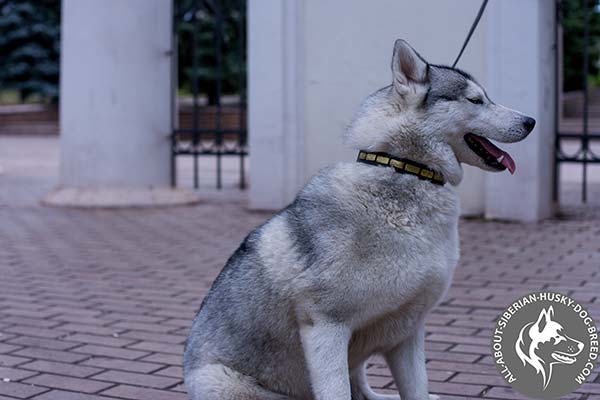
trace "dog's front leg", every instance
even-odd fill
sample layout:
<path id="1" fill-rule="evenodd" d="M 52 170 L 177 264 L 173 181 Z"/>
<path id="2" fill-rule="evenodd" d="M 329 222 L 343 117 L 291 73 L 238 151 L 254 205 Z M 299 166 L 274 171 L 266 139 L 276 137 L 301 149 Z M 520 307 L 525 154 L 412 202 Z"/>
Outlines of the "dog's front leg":
<path id="1" fill-rule="evenodd" d="M 300 326 L 300 334 L 315 400 L 351 400 L 351 395 L 348 361 L 348 346 L 351 334 L 351 330 L 342 325 L 329 322 L 316 322 Z"/>
<path id="2" fill-rule="evenodd" d="M 413 335 L 405 340 L 385 355 L 386 360 L 391 371 L 402 400 L 418 400 L 439 399 L 439 396 L 428 394 L 428 381 L 425 363 L 424 334 L 425 331 L 424 324 L 421 324 Z"/>

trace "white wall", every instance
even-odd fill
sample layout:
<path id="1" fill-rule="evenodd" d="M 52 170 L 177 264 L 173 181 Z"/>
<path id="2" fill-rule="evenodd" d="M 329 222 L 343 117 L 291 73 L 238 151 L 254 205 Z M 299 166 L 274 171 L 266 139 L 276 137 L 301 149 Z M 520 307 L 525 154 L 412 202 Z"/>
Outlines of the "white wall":
<path id="1" fill-rule="evenodd" d="M 256 208 L 280 208 L 292 200 L 296 191 L 321 167 L 340 160 L 354 161 L 355 151 L 344 148 L 341 137 L 344 130 L 363 99 L 369 94 L 391 82 L 390 61 L 394 41 L 398 38 L 405 38 L 431 63 L 452 64 L 481 4 L 480 0 L 383 0 L 373 1 L 351 0 L 306 0 L 297 2 L 274 0 L 249 0 L 249 72 L 251 173 L 250 206 Z M 537 61 L 528 60 L 522 66 L 517 58 L 508 61 L 516 74 L 522 67 L 536 71 L 522 75 L 530 79 L 546 79 L 548 72 L 548 53 L 535 50 L 542 37 L 553 24 L 540 16 L 549 14 L 554 2 L 512 0 L 507 4 L 502 5 L 511 11 L 510 17 L 488 9 L 458 66 L 474 75 L 488 90 L 491 97 L 544 120 L 536 132 L 548 128 L 546 110 L 538 107 L 541 86 L 529 85 L 520 78 L 521 88 L 532 88 L 536 95 L 520 98 L 519 92 L 506 92 L 506 86 L 512 85 L 511 78 L 500 76 L 503 72 L 490 63 L 507 63 L 506 58 L 518 55 L 509 48 L 513 41 L 522 53 L 529 48 L 532 55 L 545 57 Z M 517 206 L 514 195 L 521 196 L 523 190 L 545 190 L 546 180 L 537 181 L 533 187 L 521 167 L 515 176 L 484 173 L 465 165 L 465 178 L 460 186 L 463 214 L 475 214 L 520 219 L 525 216 L 515 213 L 497 213 L 492 198 L 510 179 L 516 192 L 508 192 L 496 203 L 508 210 Z M 490 35 L 499 35 L 498 26 L 511 33 L 503 43 L 502 53 Z M 549 155 L 545 146 L 533 162 L 545 167 Z M 527 18 L 521 15 L 522 3 L 527 3 Z M 485 183 L 491 179 L 502 182 L 499 187 Z M 517 163 L 528 156 L 516 154 Z M 548 200 L 542 196 L 537 204 Z"/>
<path id="2" fill-rule="evenodd" d="M 148 187 L 169 185 L 169 140 L 171 113 L 170 58 L 168 52 L 171 47 L 171 0 L 63 0 L 62 12 L 60 121 L 61 127 L 61 185 L 71 187 Z"/>

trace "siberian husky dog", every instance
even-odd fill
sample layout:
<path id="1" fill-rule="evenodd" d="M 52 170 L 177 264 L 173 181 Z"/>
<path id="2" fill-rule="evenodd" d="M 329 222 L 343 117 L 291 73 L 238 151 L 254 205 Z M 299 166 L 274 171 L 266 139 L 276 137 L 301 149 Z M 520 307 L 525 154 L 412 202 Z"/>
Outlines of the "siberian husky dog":
<path id="1" fill-rule="evenodd" d="M 524 365 L 529 365 L 535 369 L 537 373 L 541 374 L 543 383 L 543 389 L 545 390 L 550 382 L 554 365 L 559 365 L 564 364 L 569 365 L 577 362 L 576 358 L 585 346 L 582 342 L 567 335 L 563 326 L 559 322 L 554 319 L 554 310 L 551 305 L 548 309 L 542 309 L 537 320 L 526 324 L 521 330 L 515 346 L 516 353 Z"/>
<path id="2" fill-rule="evenodd" d="M 366 381 L 365 364 L 371 355 L 379 354 L 386 360 L 402 400 L 429 399 L 424 348 L 424 320 L 429 311 L 441 300 L 449 286 L 459 255 L 458 231 L 459 199 L 450 185 L 458 185 L 463 176 L 461 162 L 489 171 L 516 170 L 513 159 L 488 139 L 508 143 L 523 140 L 533 129 L 535 120 L 491 101 L 482 87 L 467 73 L 449 67 L 429 64 L 402 39 L 395 42 L 392 63 L 393 83 L 368 97 L 346 132 L 346 142 L 361 152 L 357 163 L 339 163 L 322 170 L 302 189 L 293 203 L 249 234 L 227 262 L 199 309 L 184 351 L 184 378 L 191 400 L 366 400 L 399 399 L 374 393 Z"/>

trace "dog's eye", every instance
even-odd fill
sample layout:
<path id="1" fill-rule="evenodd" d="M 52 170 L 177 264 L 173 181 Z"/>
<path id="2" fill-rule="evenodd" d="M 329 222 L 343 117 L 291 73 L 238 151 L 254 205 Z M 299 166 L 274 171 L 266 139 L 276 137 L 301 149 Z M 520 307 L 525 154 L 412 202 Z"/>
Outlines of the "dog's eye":
<path id="1" fill-rule="evenodd" d="M 479 98 L 474 98 L 476 99 L 471 98 L 467 98 L 468 101 L 474 104 L 480 105 L 483 104 L 483 100 Z"/>

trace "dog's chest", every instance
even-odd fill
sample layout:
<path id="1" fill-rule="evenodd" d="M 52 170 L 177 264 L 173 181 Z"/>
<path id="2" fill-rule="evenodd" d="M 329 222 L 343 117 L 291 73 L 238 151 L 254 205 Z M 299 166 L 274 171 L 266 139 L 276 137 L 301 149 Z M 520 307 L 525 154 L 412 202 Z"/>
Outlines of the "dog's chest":
<path id="1" fill-rule="evenodd" d="M 380 207 L 375 211 L 376 216 L 364 221 L 353 250 L 354 255 L 363 265 L 355 271 L 356 281 L 365 295 L 360 296 L 363 303 L 361 320 L 373 321 L 388 315 L 395 315 L 399 309 L 401 315 L 416 314 L 429 309 L 439 301 L 449 286 L 459 254 L 457 225 L 458 221 L 458 209 L 446 206 L 450 203 L 446 201 L 445 206 L 430 205 L 425 211 L 419 204 L 410 204 L 400 211 L 393 208 Z"/>
<path id="2" fill-rule="evenodd" d="M 356 282 L 361 282 L 362 295 L 359 296 L 361 304 L 357 304 L 357 312 L 354 316 L 354 326 L 353 343 L 350 349 L 350 358 L 358 363 L 375 352 L 385 352 L 394 347 L 405 338 L 411 335 L 426 315 L 442 298 L 450 285 L 459 254 L 458 244 L 457 219 L 448 218 L 445 222 L 437 220 L 435 226 L 425 225 L 414 226 L 410 229 L 394 232 L 385 226 L 385 234 L 381 233 L 379 242 L 372 245 L 378 249 L 365 259 L 365 265 L 357 277 Z"/>
<path id="3" fill-rule="evenodd" d="M 415 298 L 419 299 L 419 306 L 430 307 L 439 301 L 451 283 L 452 277 L 458 258 L 458 240 L 456 232 L 449 230 L 446 235 L 433 234 L 429 235 L 421 234 L 420 238 L 405 237 L 401 240 L 383 240 L 377 244 L 379 252 L 371 257 L 360 274 L 363 281 L 369 283 L 369 287 L 364 289 L 369 293 L 367 303 L 368 309 L 373 310 L 381 309 L 382 313 L 389 313 L 412 302 Z"/>

